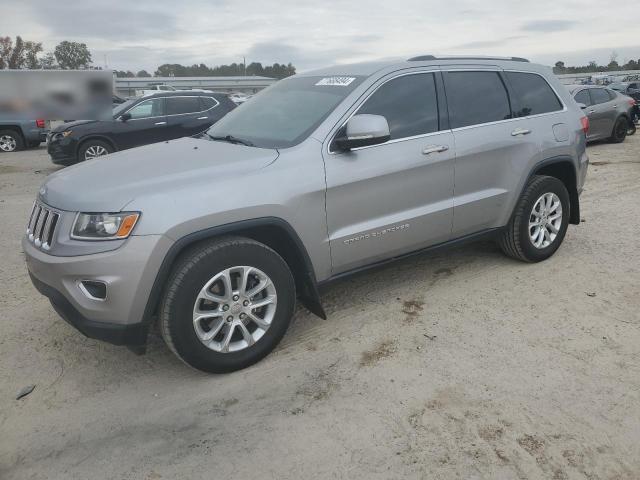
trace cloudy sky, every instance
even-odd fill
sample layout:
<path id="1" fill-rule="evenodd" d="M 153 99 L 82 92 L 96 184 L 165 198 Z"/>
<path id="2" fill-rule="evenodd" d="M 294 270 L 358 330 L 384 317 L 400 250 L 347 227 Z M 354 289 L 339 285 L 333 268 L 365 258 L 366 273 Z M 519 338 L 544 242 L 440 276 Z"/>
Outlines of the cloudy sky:
<path id="1" fill-rule="evenodd" d="M 628 0 L 618 9 L 603 8 L 602 0 L 540 0 L 530 1 L 506 0 L 395 0 L 391 1 L 343 0 L 179 0 L 66 0 L 62 2 L 49 0 L 2 0 L 3 6 L 0 22 L 0 35 L 20 35 L 25 39 L 43 42 L 45 50 L 51 50 L 62 40 L 85 42 L 93 53 L 94 64 L 104 66 L 105 58 L 109 68 L 153 71 L 162 63 L 204 63 L 208 65 L 246 61 L 292 63 L 301 71 L 332 64 L 392 57 L 404 58 L 418 54 L 478 54 L 523 56 L 548 65 L 562 59 L 567 65 L 584 64 L 591 60 L 607 64 L 613 51 L 617 52 L 619 62 L 640 58 L 640 1 Z"/>

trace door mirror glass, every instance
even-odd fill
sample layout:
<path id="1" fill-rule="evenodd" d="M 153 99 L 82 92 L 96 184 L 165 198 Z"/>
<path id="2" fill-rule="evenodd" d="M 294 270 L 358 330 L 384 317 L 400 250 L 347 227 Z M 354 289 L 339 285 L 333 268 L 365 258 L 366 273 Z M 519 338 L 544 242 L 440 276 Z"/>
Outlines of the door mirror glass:
<path id="1" fill-rule="evenodd" d="M 125 122 L 131 119 L 131 115 L 128 111 L 127 113 L 125 113 L 120 116 L 120 120 L 123 122 Z"/>
<path id="2" fill-rule="evenodd" d="M 385 117 L 380 115 L 364 114 L 358 114 L 349 119 L 343 131 L 344 133 L 335 139 L 335 143 L 338 148 L 343 151 L 348 151 L 354 148 L 375 145 L 387 142 L 390 138 L 390 132 L 388 123 Z"/>

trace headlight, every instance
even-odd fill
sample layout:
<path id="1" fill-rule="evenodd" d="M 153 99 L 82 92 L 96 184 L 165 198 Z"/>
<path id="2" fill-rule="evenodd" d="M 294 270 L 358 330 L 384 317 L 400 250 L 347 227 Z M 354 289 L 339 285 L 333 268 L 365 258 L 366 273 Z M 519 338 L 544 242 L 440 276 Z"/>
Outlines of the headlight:
<path id="1" fill-rule="evenodd" d="M 69 136 L 73 134 L 73 131 L 71 130 L 66 130 L 62 132 L 55 133 L 52 138 L 55 140 L 60 140 Z"/>
<path id="2" fill-rule="evenodd" d="M 123 239 L 128 237 L 132 231 L 141 213 L 135 212 L 107 213 L 81 213 L 77 215 L 72 229 L 71 238 L 78 239 L 97 240 Z"/>

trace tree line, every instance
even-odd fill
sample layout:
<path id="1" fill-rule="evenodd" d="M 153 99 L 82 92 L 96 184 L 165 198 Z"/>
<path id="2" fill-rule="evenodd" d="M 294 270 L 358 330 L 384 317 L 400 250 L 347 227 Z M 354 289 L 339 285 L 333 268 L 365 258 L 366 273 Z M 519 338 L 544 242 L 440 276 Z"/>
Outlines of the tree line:
<path id="1" fill-rule="evenodd" d="M 554 73 L 559 74 L 585 73 L 630 70 L 640 70 L 640 58 L 636 60 L 631 59 L 625 63 L 621 64 L 617 61 L 618 56 L 614 51 L 610 58 L 610 62 L 606 65 L 599 65 L 594 61 L 589 62 L 586 66 L 571 66 L 567 67 L 563 61 L 556 62 L 553 68 Z"/>
<path id="2" fill-rule="evenodd" d="M 20 36 L 16 36 L 15 41 L 9 36 L 0 36 L 0 69 L 102 69 L 93 65 L 92 55 L 86 44 L 76 42 L 64 41 L 58 44 L 53 51 L 44 52 L 42 42 L 26 41 Z M 154 76 L 172 76 L 176 77 L 193 76 L 234 76 L 253 75 L 264 76 L 281 79 L 295 74 L 296 70 L 292 64 L 277 64 L 264 66 L 258 62 L 253 62 L 248 65 L 237 63 L 209 67 L 202 63 L 189 66 L 185 66 L 178 64 L 161 64 L 154 73 Z M 152 77 L 150 73 L 145 70 L 141 70 L 136 73 L 129 71 L 115 70 L 116 77 Z"/>

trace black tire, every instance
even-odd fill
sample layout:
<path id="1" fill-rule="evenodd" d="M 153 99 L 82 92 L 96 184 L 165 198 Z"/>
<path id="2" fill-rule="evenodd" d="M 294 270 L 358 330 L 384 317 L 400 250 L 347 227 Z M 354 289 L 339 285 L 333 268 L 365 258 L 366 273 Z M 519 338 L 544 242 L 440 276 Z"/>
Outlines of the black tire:
<path id="1" fill-rule="evenodd" d="M 513 258 L 527 262 L 537 262 L 545 260 L 554 254 L 561 244 L 567 231 L 570 215 L 570 202 L 569 195 L 565 186 L 560 180 L 554 177 L 536 175 L 531 178 L 524 190 L 515 208 L 510 221 L 506 227 L 499 242 L 504 253 Z M 556 237 L 547 248 L 537 248 L 531 239 L 529 229 L 529 221 L 536 202 L 546 193 L 554 193 L 560 200 L 562 208 L 562 221 Z"/>
<path id="2" fill-rule="evenodd" d="M 3 137 L 12 139 L 12 145 L 16 145 L 10 150 L 0 149 L 0 152 L 5 153 L 18 151 L 23 150 L 25 145 L 24 140 L 21 134 L 15 130 L 11 129 L 0 130 L 0 139 L 4 138 Z"/>
<path id="3" fill-rule="evenodd" d="M 277 253 L 267 246 L 253 240 L 241 237 L 226 237 L 194 246 L 181 256 L 174 267 L 166 285 L 160 305 L 159 324 L 162 337 L 173 352 L 187 364 L 199 370 L 212 373 L 223 373 L 235 371 L 249 366 L 261 360 L 275 348 L 286 332 L 294 312 L 296 295 L 294 279 L 288 265 Z M 218 352 L 205 346 L 198 337 L 194 329 L 193 318 L 194 305 L 200 291 L 207 282 L 218 273 L 233 266 L 248 266 L 258 268 L 270 278 L 277 292 L 277 303 L 271 325 L 253 345 L 234 352 Z"/>
<path id="4" fill-rule="evenodd" d="M 92 148 L 104 149 L 107 153 L 103 154 L 105 155 L 111 153 L 114 151 L 113 147 L 108 143 L 104 141 L 98 140 L 91 140 L 91 139 L 82 143 L 78 151 L 78 161 L 81 162 L 89 159 L 86 152 Z"/>
<path id="5" fill-rule="evenodd" d="M 608 139 L 612 143 L 623 143 L 627 135 L 628 129 L 628 125 L 629 123 L 626 117 L 619 117 L 615 122 L 611 137 Z"/>

